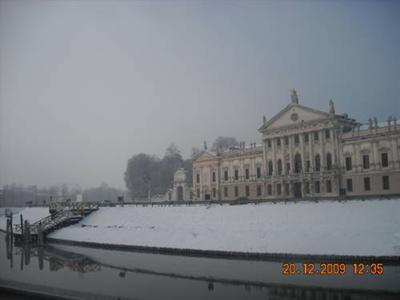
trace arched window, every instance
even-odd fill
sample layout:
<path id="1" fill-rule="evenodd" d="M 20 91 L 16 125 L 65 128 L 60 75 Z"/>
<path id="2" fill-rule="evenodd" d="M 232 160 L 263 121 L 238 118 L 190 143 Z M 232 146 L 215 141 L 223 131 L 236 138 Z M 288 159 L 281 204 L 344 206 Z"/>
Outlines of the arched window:
<path id="1" fill-rule="evenodd" d="M 295 156 L 294 161 L 294 172 L 296 173 L 300 173 L 302 168 L 301 160 L 301 156 L 298 152 Z"/>
<path id="2" fill-rule="evenodd" d="M 319 172 L 321 167 L 320 159 L 320 155 L 318 153 L 315 157 L 315 171 Z"/>
<path id="3" fill-rule="evenodd" d="M 331 170 L 332 168 L 332 155 L 329 153 L 327 153 L 326 158 L 327 170 Z"/>
<path id="4" fill-rule="evenodd" d="M 273 170 L 273 164 L 271 160 L 270 160 L 268 164 L 268 175 L 271 176 L 272 176 Z"/>
<path id="5" fill-rule="evenodd" d="M 278 175 L 282 175 L 282 162 L 280 158 L 278 161 L 277 170 L 278 168 Z"/>

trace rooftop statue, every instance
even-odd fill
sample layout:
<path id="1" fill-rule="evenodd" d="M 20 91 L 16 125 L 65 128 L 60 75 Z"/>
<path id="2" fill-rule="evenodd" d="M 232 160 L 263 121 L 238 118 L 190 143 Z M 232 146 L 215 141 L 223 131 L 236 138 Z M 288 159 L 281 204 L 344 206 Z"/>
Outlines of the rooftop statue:
<path id="1" fill-rule="evenodd" d="M 329 104 L 330 109 L 329 112 L 331 114 L 335 114 L 335 110 L 333 101 L 334 100 L 330 99 Z"/>
<path id="2" fill-rule="evenodd" d="M 300 103 L 299 102 L 296 90 L 294 89 L 292 89 L 291 92 L 291 102 L 296 104 Z"/>

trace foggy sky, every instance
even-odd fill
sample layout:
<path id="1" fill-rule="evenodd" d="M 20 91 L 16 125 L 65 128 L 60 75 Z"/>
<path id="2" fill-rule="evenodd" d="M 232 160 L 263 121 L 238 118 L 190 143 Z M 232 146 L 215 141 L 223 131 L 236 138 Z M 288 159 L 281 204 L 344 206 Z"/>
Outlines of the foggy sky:
<path id="1" fill-rule="evenodd" d="M 290 88 L 297 88 L 300 103 L 327 111 L 329 98 L 333 99 L 338 113 L 346 113 L 364 123 L 373 115 L 385 121 L 389 114 L 400 115 L 400 3 L 396 1 L 270 1 L 142 1 L 0 1 L 0 185 L 16 182 L 27 185 L 78 184 L 83 187 L 98 186 L 102 180 L 115 187 L 124 188 L 123 174 L 129 157 L 141 152 L 162 156 L 167 146 L 173 141 L 187 158 L 193 146 L 202 147 L 204 139 L 210 144 L 218 135 L 233 136 L 248 143 L 262 141 L 257 131 L 265 114 L 268 119 L 290 102 Z"/>

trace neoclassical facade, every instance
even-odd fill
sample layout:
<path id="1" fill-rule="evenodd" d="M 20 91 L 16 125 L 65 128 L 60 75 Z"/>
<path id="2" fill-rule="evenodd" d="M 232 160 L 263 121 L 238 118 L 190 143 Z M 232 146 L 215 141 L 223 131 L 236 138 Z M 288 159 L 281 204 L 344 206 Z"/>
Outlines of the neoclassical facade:
<path id="1" fill-rule="evenodd" d="M 368 125 L 363 125 L 345 114 L 336 114 L 333 102 L 329 101 L 329 111 L 325 112 L 304 106 L 300 104 L 295 90 L 292 90 L 291 103 L 269 120 L 263 119 L 263 124 L 258 130 L 262 135 L 262 145 L 251 144 L 248 148 L 242 142 L 240 147 L 219 154 L 204 150 L 193 160 L 193 186 L 194 200 L 234 200 L 239 198 L 262 199 L 325 198 L 343 196 L 392 195 L 400 194 L 400 131 L 396 118 L 391 117 L 384 123 L 378 123 L 376 119 L 370 119 Z"/>

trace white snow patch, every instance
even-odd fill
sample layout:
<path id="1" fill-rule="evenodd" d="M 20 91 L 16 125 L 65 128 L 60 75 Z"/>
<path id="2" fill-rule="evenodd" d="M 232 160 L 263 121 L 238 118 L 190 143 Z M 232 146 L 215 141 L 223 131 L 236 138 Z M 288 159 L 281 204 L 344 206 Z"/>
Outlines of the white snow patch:
<path id="1" fill-rule="evenodd" d="M 282 203 L 276 204 L 269 203 L 232 206 L 228 205 L 157 206 L 133 206 L 101 208 L 84 219 L 79 223 L 62 229 L 50 234 L 51 238 L 102 243 L 162 247 L 253 252 L 353 255 L 399 255 L 400 243 L 399 239 L 400 227 L 400 200 L 373 200 L 375 201 L 319 202 Z"/>

